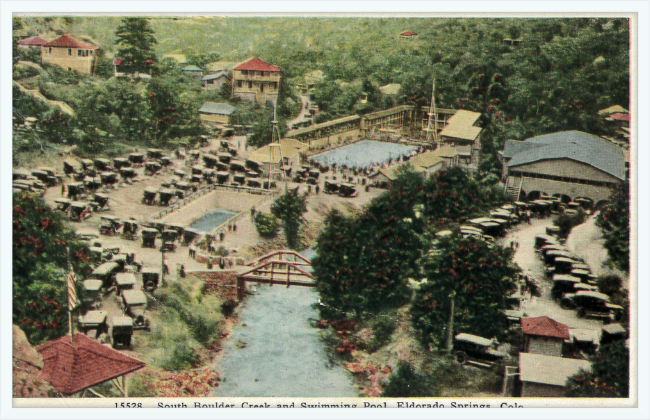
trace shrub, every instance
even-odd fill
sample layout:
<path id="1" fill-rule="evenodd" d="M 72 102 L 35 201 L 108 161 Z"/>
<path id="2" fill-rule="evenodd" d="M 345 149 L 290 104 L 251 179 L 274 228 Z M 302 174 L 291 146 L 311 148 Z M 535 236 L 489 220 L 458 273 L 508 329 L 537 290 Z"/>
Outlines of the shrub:
<path id="1" fill-rule="evenodd" d="M 396 370 L 390 377 L 381 395 L 383 397 L 401 398 L 416 397 L 431 397 L 434 393 L 434 388 L 430 377 L 426 375 L 417 373 L 412 365 L 402 361 L 400 361 Z"/>
<path id="2" fill-rule="evenodd" d="M 554 224 L 559 228 L 559 236 L 562 238 L 566 238 L 574 227 L 583 223 L 586 219 L 586 214 L 581 208 L 576 215 L 571 215 L 563 214 L 559 216 L 554 220 Z"/>
<path id="3" fill-rule="evenodd" d="M 605 275 L 598 278 L 597 283 L 599 291 L 610 296 L 619 292 L 622 286 L 622 280 L 619 276 L 612 274 L 608 274 L 610 275 Z"/>
<path id="4" fill-rule="evenodd" d="M 624 183 L 611 198 L 611 204 L 607 205 L 598 215 L 596 223 L 603 233 L 603 237 L 605 241 L 604 246 L 607 250 L 611 263 L 621 270 L 629 271 L 630 249 L 630 196 L 629 183 Z"/>
<path id="5" fill-rule="evenodd" d="M 228 256 L 229 252 L 228 251 L 224 246 L 220 246 L 216 251 L 216 254 L 219 256 L 224 257 Z"/>
<path id="6" fill-rule="evenodd" d="M 389 316 L 382 316 L 372 325 L 373 335 L 371 340 L 368 344 L 368 351 L 372 353 L 378 350 L 382 347 L 389 343 L 392 335 L 396 328 L 396 324 L 394 319 Z"/>
<path id="7" fill-rule="evenodd" d="M 191 347 L 186 343 L 182 342 L 175 345 L 170 355 L 161 363 L 161 367 L 165 370 L 170 371 L 178 371 L 190 369 L 198 364 L 199 358 L 192 347 Z"/>
<path id="8" fill-rule="evenodd" d="M 276 218 L 272 215 L 258 212 L 254 219 L 254 223 L 259 234 L 264 238 L 275 238 L 277 235 L 280 227 L 278 222 Z"/>
<path id="9" fill-rule="evenodd" d="M 221 313 L 226 317 L 230 317 L 234 312 L 234 311 L 238 304 L 235 300 L 229 299 L 221 304 Z"/>

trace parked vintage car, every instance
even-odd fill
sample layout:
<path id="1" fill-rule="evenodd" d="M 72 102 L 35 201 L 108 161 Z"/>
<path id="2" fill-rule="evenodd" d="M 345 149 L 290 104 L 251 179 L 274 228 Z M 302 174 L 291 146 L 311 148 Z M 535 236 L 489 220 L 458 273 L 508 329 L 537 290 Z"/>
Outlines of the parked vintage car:
<path id="1" fill-rule="evenodd" d="M 140 290 L 126 290 L 122 292 L 121 299 L 121 303 L 125 314 L 134 319 L 134 329 L 143 329 L 148 330 L 150 323 L 146 316 L 147 298 L 145 294 Z"/>
<path id="2" fill-rule="evenodd" d="M 600 342 L 601 346 L 615 341 L 624 340 L 627 338 L 627 332 L 623 326 L 619 323 L 612 323 L 607 325 L 603 325 L 602 330 Z"/>
<path id="3" fill-rule="evenodd" d="M 496 351 L 496 343 L 492 340 L 466 333 L 459 333 L 454 338 L 454 358 L 456 362 L 462 365 L 466 363 L 482 367 L 492 367 L 494 363 L 505 358 L 506 354 Z"/>
<path id="4" fill-rule="evenodd" d="M 104 311 L 92 310 L 83 315 L 78 317 L 78 327 L 80 332 L 92 338 L 98 340 L 102 334 L 108 334 L 107 313 Z"/>
<path id="5" fill-rule="evenodd" d="M 102 215 L 104 216 L 100 216 L 100 234 L 105 235 L 111 236 L 117 233 L 117 232 L 122 225 L 120 219 L 114 216 L 108 216 Z"/>
<path id="6" fill-rule="evenodd" d="M 107 262 L 102 264 L 93 270 L 92 274 L 93 278 L 97 278 L 103 282 L 103 288 L 107 289 L 112 286 L 114 280 L 114 276 L 119 270 L 119 265 L 115 262 Z"/>
<path id="7" fill-rule="evenodd" d="M 101 308 L 102 304 L 103 286 L 103 281 L 98 279 L 87 279 L 82 282 L 83 291 L 84 289 L 83 300 L 84 304 L 88 307 L 92 309 L 97 309 Z"/>
<path id="8" fill-rule="evenodd" d="M 118 346 L 123 346 L 129 348 L 131 345 L 131 341 L 134 328 L 133 318 L 126 316 L 121 316 L 119 317 L 114 317 L 112 320 L 112 329 L 111 333 L 112 337 L 112 344 L 114 348 Z"/>
<path id="9" fill-rule="evenodd" d="M 358 196 L 358 192 L 355 185 L 353 184 L 345 183 L 341 183 L 339 187 L 339 196 L 344 197 L 354 197 Z"/>
<path id="10" fill-rule="evenodd" d="M 159 286 L 160 273 L 160 269 L 158 269 L 151 267 L 143 267 L 141 272 L 142 274 L 142 278 L 144 290 L 152 294 Z"/>
<path id="11" fill-rule="evenodd" d="M 73 201 L 70 205 L 67 211 L 68 219 L 75 222 L 80 222 L 91 217 L 92 215 L 92 208 L 89 203 L 85 202 L 77 201 Z"/>
<path id="12" fill-rule="evenodd" d="M 136 287 L 136 278 L 134 274 L 130 273 L 117 273 L 115 276 L 115 282 L 117 294 L 119 295 L 123 293 L 123 291 L 130 290 L 134 290 Z"/>
<path id="13" fill-rule="evenodd" d="M 624 307 L 609 303 L 609 296 L 602 293 L 588 290 L 586 291 L 578 291 L 574 294 L 566 294 L 562 299 L 561 304 L 563 308 L 578 310 L 578 317 L 586 317 L 603 319 L 607 321 L 619 321 L 622 317 Z"/>
<path id="14" fill-rule="evenodd" d="M 141 230 L 142 242 L 142 247 L 145 248 L 154 248 L 155 246 L 155 240 L 158 235 L 159 235 L 159 231 L 155 229 L 151 228 L 145 228 Z"/>

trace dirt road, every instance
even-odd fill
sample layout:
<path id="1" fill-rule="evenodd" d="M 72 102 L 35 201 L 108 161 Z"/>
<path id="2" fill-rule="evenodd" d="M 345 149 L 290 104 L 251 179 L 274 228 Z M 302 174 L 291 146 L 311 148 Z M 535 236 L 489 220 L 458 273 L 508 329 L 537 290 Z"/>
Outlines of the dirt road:
<path id="1" fill-rule="evenodd" d="M 514 260 L 522 269 L 524 273 L 536 279 L 541 287 L 542 297 L 531 297 L 530 293 L 522 304 L 522 310 L 530 317 L 547 316 L 572 328 L 596 330 L 600 331 L 602 324 L 600 320 L 578 318 L 576 310 L 563 310 L 551 296 L 552 283 L 544 274 L 544 265 L 540 256 L 535 252 L 534 243 L 535 234 L 544 234 L 547 227 L 552 225 L 552 217 L 541 219 L 533 219 L 530 225 L 523 222 L 510 228 L 506 236 L 498 242 L 503 246 L 508 247 L 512 241 L 518 241 L 519 245 L 514 256 Z"/>

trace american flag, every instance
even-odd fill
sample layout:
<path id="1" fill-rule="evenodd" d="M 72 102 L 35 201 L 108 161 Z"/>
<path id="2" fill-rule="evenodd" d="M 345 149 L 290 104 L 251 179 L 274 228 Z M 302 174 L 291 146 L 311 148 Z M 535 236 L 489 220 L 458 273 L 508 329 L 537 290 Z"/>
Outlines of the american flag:
<path id="1" fill-rule="evenodd" d="M 69 295 L 69 310 L 72 311 L 78 304 L 75 286 L 76 284 L 76 278 L 75 274 L 73 270 L 71 270 L 67 279 L 67 283 Z"/>

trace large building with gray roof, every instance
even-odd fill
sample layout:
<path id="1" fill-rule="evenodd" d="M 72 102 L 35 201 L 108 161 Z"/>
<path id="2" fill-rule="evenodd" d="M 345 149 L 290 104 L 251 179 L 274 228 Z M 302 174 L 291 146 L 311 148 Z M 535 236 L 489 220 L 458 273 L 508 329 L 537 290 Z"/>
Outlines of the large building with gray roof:
<path id="1" fill-rule="evenodd" d="M 536 198 L 542 193 L 567 196 L 573 199 L 581 197 L 591 198 L 595 203 L 609 199 L 612 190 L 626 179 L 624 152 L 620 148 L 599 137 L 579 131 L 567 131 L 538 136 L 522 141 L 507 141 L 502 154 L 507 192 L 516 200 L 520 197 Z"/>

